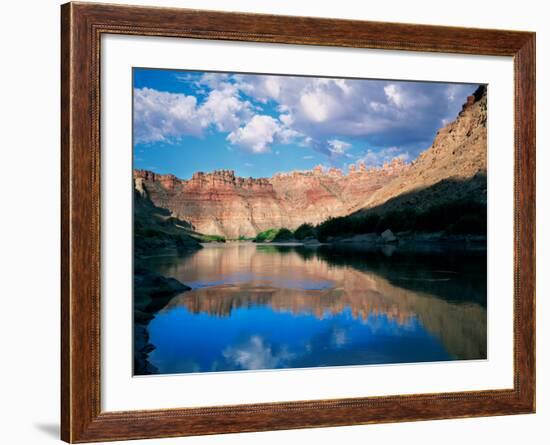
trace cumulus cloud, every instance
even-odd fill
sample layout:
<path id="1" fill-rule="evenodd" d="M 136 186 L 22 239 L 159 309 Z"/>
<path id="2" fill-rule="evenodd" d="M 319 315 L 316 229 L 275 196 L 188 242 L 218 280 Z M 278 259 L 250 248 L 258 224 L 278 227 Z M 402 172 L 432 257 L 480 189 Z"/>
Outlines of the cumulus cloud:
<path id="1" fill-rule="evenodd" d="M 435 133 L 441 119 L 454 119 L 467 95 L 472 93 L 476 86 L 472 85 L 410 82 L 391 82 L 378 80 L 342 79 L 326 79 L 285 76 L 239 76 L 239 82 L 245 92 L 255 99 L 263 101 L 270 100 L 276 101 L 280 109 L 292 119 L 292 128 L 315 141 L 322 142 L 328 138 L 357 137 L 369 137 L 378 138 L 377 145 L 391 145 L 426 139 L 427 133 Z M 267 85 L 277 81 L 276 92 Z"/>
<path id="2" fill-rule="evenodd" d="M 230 132 L 236 129 L 254 115 L 253 107 L 250 102 L 241 98 L 238 88 L 233 84 L 227 81 L 229 75 L 215 74 L 204 74 L 199 81 L 194 81 L 195 87 L 195 93 L 204 91 L 202 87 L 207 86 L 211 89 L 199 106 L 196 96 L 179 93 L 162 92 L 149 88 L 134 88 L 134 132 L 136 143 L 167 141 L 185 136 L 201 136 L 204 130 L 212 126 L 219 132 Z M 191 78 L 187 76 L 183 78 L 186 82 L 191 82 Z"/>
<path id="3" fill-rule="evenodd" d="M 278 121 L 269 115 L 261 115 L 257 114 L 252 117 L 244 126 L 236 129 L 227 136 L 227 140 L 236 145 L 255 153 L 264 153 L 269 151 L 272 144 L 276 141 L 285 144 L 287 144 L 302 136 L 299 132 L 289 127 L 289 120 L 285 119 L 281 119 L 288 115 L 282 115 Z"/>
<path id="4" fill-rule="evenodd" d="M 244 127 L 236 129 L 229 134 L 226 138 L 232 143 L 247 148 L 256 153 L 260 153 L 268 151 L 271 144 L 273 143 L 275 135 L 279 128 L 277 121 L 270 116 L 264 115 L 255 115 Z"/>
<path id="5" fill-rule="evenodd" d="M 291 114 L 281 114 L 279 117 L 282 123 L 288 126 L 293 125 L 291 124 L 295 121 L 294 120 Z"/>
<path id="6" fill-rule="evenodd" d="M 203 120 L 206 125 L 212 123 L 218 131 L 225 132 L 235 130 L 245 120 L 249 118 L 253 114 L 250 102 L 241 100 L 238 94 L 238 90 L 234 85 L 223 83 L 218 88 L 211 91 L 203 105 L 200 108 L 199 118 Z"/>
<path id="7" fill-rule="evenodd" d="M 200 120 L 196 119 L 197 111 L 197 102 L 195 97 L 182 94 L 163 92 L 148 88 L 134 90 L 134 129 L 136 142 L 147 142 L 166 141 L 172 138 L 177 138 L 184 134 L 197 136 L 202 133 L 203 125 Z"/>
<path id="8" fill-rule="evenodd" d="M 322 123 L 336 115 L 339 104 L 334 97 L 324 91 L 323 91 L 316 88 L 304 93 L 300 98 L 300 110 L 308 120 L 317 123 Z"/>
<path id="9" fill-rule="evenodd" d="M 337 328 L 333 330 L 331 338 L 331 342 L 336 348 L 340 348 L 344 346 L 348 343 L 348 335 L 346 331 L 347 330 Z"/>
<path id="10" fill-rule="evenodd" d="M 193 95 L 160 92 L 149 88 L 136 89 L 134 97 L 136 142 L 168 141 L 185 135 L 200 136 L 207 130 L 225 133 L 230 144 L 255 153 L 268 153 L 274 144 L 294 143 L 325 154 L 330 161 L 350 157 L 352 149 L 356 156 L 355 139 L 381 149 L 367 151 L 362 156 L 372 164 L 379 164 L 396 147 L 424 144 L 428 146 L 440 125 L 454 119 L 466 97 L 476 89 L 477 85 L 349 79 L 337 79 L 287 76 L 205 73 L 199 76 L 182 76 L 187 85 L 194 85 Z M 393 156 L 411 157 L 411 152 L 402 150 Z"/>
<path id="11" fill-rule="evenodd" d="M 226 73 L 212 73 L 206 72 L 201 75 L 199 80 L 195 81 L 198 86 L 206 86 L 212 89 L 215 89 L 226 85 L 230 79 L 230 75 Z"/>
<path id="12" fill-rule="evenodd" d="M 398 87 L 394 84 L 390 84 L 384 87 L 384 91 L 389 101 L 395 105 L 399 108 L 404 107 L 405 103 L 404 95 L 400 92 Z"/>
<path id="13" fill-rule="evenodd" d="M 347 149 L 351 147 L 351 144 L 348 143 L 337 139 L 332 139 L 327 142 L 329 147 L 329 149 L 332 153 L 337 154 L 344 154 Z"/>
<path id="14" fill-rule="evenodd" d="M 412 157 L 410 152 L 395 146 L 384 148 L 377 150 L 367 149 L 357 161 L 356 164 L 363 164 L 367 167 L 379 167 L 386 163 L 395 159 L 399 159 L 405 162 L 411 161 Z"/>
<path id="15" fill-rule="evenodd" d="M 250 370 L 282 367 L 295 356 L 285 348 L 279 348 L 276 350 L 264 342 L 263 338 L 255 335 L 242 344 L 226 348 L 223 352 L 224 358 L 240 368 Z"/>

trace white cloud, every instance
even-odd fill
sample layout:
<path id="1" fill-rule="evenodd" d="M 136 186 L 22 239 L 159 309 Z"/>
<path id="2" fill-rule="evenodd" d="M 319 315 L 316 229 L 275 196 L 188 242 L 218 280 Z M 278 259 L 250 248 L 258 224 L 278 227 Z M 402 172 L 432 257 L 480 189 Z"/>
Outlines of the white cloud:
<path id="1" fill-rule="evenodd" d="M 387 105 L 380 102 L 374 101 L 370 101 L 369 105 L 371 109 L 375 112 L 383 112 L 388 110 L 388 106 Z"/>
<path id="2" fill-rule="evenodd" d="M 397 110 L 401 112 L 405 109 L 411 109 L 429 106 L 432 104 L 432 100 L 426 96 L 423 90 L 419 88 L 415 88 L 414 84 L 403 83 L 398 85 L 394 84 L 389 84 L 384 87 L 384 92 L 390 105 L 394 105 Z M 455 100 L 455 96 L 451 97 L 447 96 L 446 100 Z"/>
<path id="3" fill-rule="evenodd" d="M 331 97 L 325 93 L 320 91 L 310 91 L 301 96 L 300 100 L 301 110 L 308 119 L 314 122 L 319 123 L 326 121 L 330 117 Z"/>
<path id="4" fill-rule="evenodd" d="M 264 153 L 269 151 L 271 146 L 275 142 L 286 144 L 303 137 L 301 133 L 291 128 L 292 118 L 289 114 L 279 115 L 279 121 L 270 116 L 257 114 L 252 117 L 244 126 L 234 130 L 227 136 L 227 140 L 234 144 L 242 147 L 255 153 Z"/>
<path id="5" fill-rule="evenodd" d="M 276 120 L 270 116 L 264 115 L 255 115 L 246 125 L 231 132 L 226 138 L 233 144 L 239 145 L 256 153 L 261 153 L 269 151 L 270 147 L 274 140 L 275 135 L 279 130 L 279 125 Z"/>
<path id="6" fill-rule="evenodd" d="M 194 87 L 193 92 L 199 99 L 191 95 L 164 93 L 145 88 L 135 90 L 135 130 L 136 142 L 169 141 L 184 135 L 201 136 L 208 128 L 225 133 L 230 143 L 256 153 L 265 153 L 276 143 L 287 144 L 294 143 L 325 154 L 334 161 L 340 156 L 351 157 L 345 139 L 349 137 L 365 138 L 368 142 L 380 146 L 422 143 L 431 138 L 442 122 L 454 119 L 467 95 L 472 93 L 476 86 L 375 80 L 314 78 L 306 77 L 206 73 L 201 76 L 183 76 L 181 80 Z M 271 116 L 276 109 L 278 117 Z"/>
<path id="7" fill-rule="evenodd" d="M 347 333 L 344 329 L 335 329 L 332 333 L 331 343 L 337 348 L 340 348 L 344 346 L 348 342 L 348 338 Z"/>
<path id="8" fill-rule="evenodd" d="M 282 97 L 282 95 L 288 96 L 290 90 L 300 91 L 303 85 L 307 84 L 307 78 L 301 78 L 288 76 L 262 75 L 242 75 L 238 74 L 233 76 L 236 86 L 245 93 L 253 97 L 258 101 L 262 103 L 266 103 L 270 100 L 275 100 L 281 105 L 287 102 Z M 278 111 L 283 112 L 287 110 L 282 109 Z"/>
<path id="9" fill-rule="evenodd" d="M 294 119 L 291 114 L 282 114 L 279 116 L 279 120 L 285 125 L 290 126 L 294 121 Z"/>
<path id="10" fill-rule="evenodd" d="M 217 131 L 228 132 L 235 130 L 253 115 L 251 102 L 242 100 L 239 96 L 239 90 L 232 84 L 220 81 L 215 77 L 205 75 L 207 84 L 217 86 L 209 92 L 203 103 L 199 106 L 195 96 L 178 93 L 163 92 L 148 88 L 134 89 L 134 125 L 136 142 L 141 143 L 164 141 L 168 141 L 184 136 L 200 136 L 207 127 L 214 126 Z"/>
<path id="11" fill-rule="evenodd" d="M 200 79 L 197 83 L 199 85 L 203 85 L 207 86 L 212 89 L 216 89 L 225 84 L 227 84 L 229 79 L 230 79 L 230 75 L 225 73 L 203 73 Z"/>
<path id="12" fill-rule="evenodd" d="M 399 108 L 403 107 L 405 104 L 405 99 L 402 92 L 401 93 L 399 87 L 394 84 L 390 84 L 384 87 L 384 91 L 386 95 L 390 102 L 391 102 Z"/>
<path id="13" fill-rule="evenodd" d="M 381 167 L 384 163 L 393 161 L 395 159 L 401 160 L 405 162 L 409 162 L 412 158 L 411 154 L 407 151 L 395 146 L 388 147 L 378 150 L 367 149 L 361 157 L 357 160 L 356 164 L 363 164 L 367 167 Z"/>
<path id="14" fill-rule="evenodd" d="M 279 97 L 281 89 L 281 77 L 269 76 L 268 75 L 265 79 L 264 84 L 266 91 L 271 98 L 276 99 Z"/>
<path id="15" fill-rule="evenodd" d="M 285 347 L 275 353 L 270 345 L 266 344 L 260 336 L 253 336 L 242 345 L 226 348 L 223 352 L 223 356 L 233 364 L 245 369 L 251 370 L 258 369 L 276 368 L 286 364 L 290 360 L 295 357 Z"/>
<path id="16" fill-rule="evenodd" d="M 305 136 L 300 142 L 299 145 L 305 147 L 310 147 L 313 143 L 313 139 L 309 136 Z"/>
<path id="17" fill-rule="evenodd" d="M 218 131 L 226 132 L 235 130 L 241 123 L 252 115 L 250 102 L 242 101 L 239 97 L 237 88 L 230 84 L 221 84 L 218 89 L 212 90 L 203 104 L 200 109 L 200 117 L 207 126 L 210 123 L 214 124 Z"/>
<path id="18" fill-rule="evenodd" d="M 332 80 L 343 92 L 343 93 L 347 95 L 352 93 L 353 90 L 346 79 L 334 79 Z"/>
<path id="19" fill-rule="evenodd" d="M 278 133 L 277 131 L 277 136 L 280 142 L 284 144 L 288 144 L 299 138 L 303 136 L 302 134 L 297 131 L 293 129 L 283 125 L 284 126 L 279 126 Z"/>
<path id="20" fill-rule="evenodd" d="M 329 151 L 332 153 L 337 154 L 344 154 L 347 149 L 351 147 L 351 144 L 347 143 L 347 142 L 336 139 L 332 139 L 332 140 L 327 141 L 329 147 Z"/>
<path id="21" fill-rule="evenodd" d="M 276 101 L 277 110 L 282 114 L 280 118 L 287 125 L 302 135 L 302 144 L 330 155 L 326 140 L 348 136 L 367 137 L 373 135 L 382 136 L 390 141 L 402 143 L 399 138 L 412 140 L 424 138 L 427 125 L 432 132 L 434 123 L 445 116 L 448 99 L 445 85 L 407 82 L 367 81 L 356 79 L 328 79 L 282 76 L 238 75 L 239 88 L 254 99 L 265 103 L 270 100 Z M 268 86 L 276 82 L 276 89 Z M 430 117 L 436 115 L 436 120 Z M 472 85 L 465 88 L 472 89 Z"/>
<path id="22" fill-rule="evenodd" d="M 457 95 L 460 96 L 464 95 L 463 90 L 463 85 L 459 84 L 451 84 L 446 88 L 446 92 L 447 98 L 450 101 L 455 101 L 457 97 Z M 463 97 L 461 97 L 461 99 L 466 99 Z"/>
<path id="23" fill-rule="evenodd" d="M 167 141 L 171 138 L 177 138 L 184 134 L 197 136 L 201 134 L 203 129 L 203 123 L 197 117 L 197 102 L 195 97 L 182 94 L 163 92 L 148 88 L 134 89 L 134 125 L 136 142 L 148 142 Z"/>

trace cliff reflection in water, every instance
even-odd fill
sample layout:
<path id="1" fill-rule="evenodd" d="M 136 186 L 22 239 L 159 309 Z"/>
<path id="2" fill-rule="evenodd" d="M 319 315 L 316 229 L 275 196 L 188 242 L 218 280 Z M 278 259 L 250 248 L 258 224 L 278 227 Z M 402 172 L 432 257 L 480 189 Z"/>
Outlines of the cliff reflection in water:
<path id="1" fill-rule="evenodd" d="M 247 244 L 209 245 L 186 258 L 158 257 L 149 259 L 149 267 L 166 276 L 173 276 L 193 289 L 176 297 L 150 322 L 149 332 L 156 349 L 148 357 L 161 373 L 370 364 L 486 358 L 486 253 L 442 252 L 419 253 L 389 252 L 383 253 L 350 247 L 284 247 Z"/>

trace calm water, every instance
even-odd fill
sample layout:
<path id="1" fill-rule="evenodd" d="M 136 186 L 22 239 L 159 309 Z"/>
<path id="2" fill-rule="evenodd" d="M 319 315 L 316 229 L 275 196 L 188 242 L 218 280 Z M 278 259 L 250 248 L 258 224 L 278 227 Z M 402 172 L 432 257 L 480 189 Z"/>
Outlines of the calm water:
<path id="1" fill-rule="evenodd" d="M 486 255 L 460 252 L 421 253 L 375 252 L 347 247 L 282 247 L 245 244 L 210 245 L 187 257 L 158 257 L 149 259 L 147 266 L 164 275 L 176 278 L 193 289 L 172 299 L 149 324 L 150 342 L 157 347 L 149 356 L 149 360 L 162 374 L 176 373 L 416 362 L 486 358 Z"/>

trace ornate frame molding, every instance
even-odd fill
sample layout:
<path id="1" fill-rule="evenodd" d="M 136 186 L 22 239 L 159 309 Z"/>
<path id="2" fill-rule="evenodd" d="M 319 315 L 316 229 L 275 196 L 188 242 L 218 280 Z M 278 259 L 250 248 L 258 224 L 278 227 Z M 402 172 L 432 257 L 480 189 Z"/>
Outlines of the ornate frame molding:
<path id="1" fill-rule="evenodd" d="M 62 374 L 61 395 L 62 439 L 70 443 L 253 431 L 527 413 L 535 412 L 535 41 L 535 33 L 327 19 L 82 3 L 66 3 L 61 8 L 61 89 L 62 205 L 61 282 Z M 102 34 L 120 34 L 295 44 L 509 56 L 515 59 L 515 130 L 514 383 L 514 389 L 341 399 L 127 412 L 102 412 L 100 406 L 100 179 L 100 72 L 101 38 Z"/>

